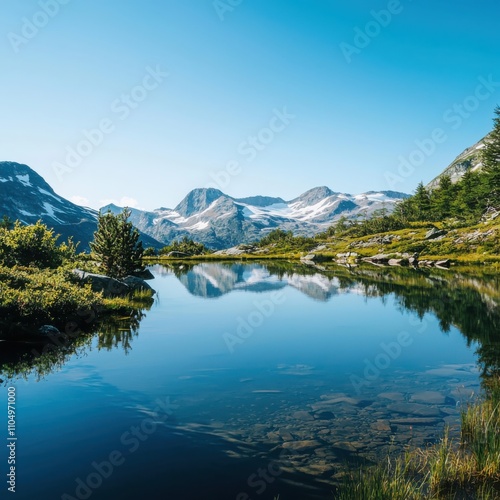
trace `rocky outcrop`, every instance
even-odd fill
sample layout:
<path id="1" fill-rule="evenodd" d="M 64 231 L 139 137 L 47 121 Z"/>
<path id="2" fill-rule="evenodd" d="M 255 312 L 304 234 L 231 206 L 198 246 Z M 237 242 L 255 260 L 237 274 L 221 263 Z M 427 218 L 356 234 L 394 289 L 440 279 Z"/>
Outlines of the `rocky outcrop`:
<path id="1" fill-rule="evenodd" d="M 127 276 L 121 281 L 128 286 L 131 291 L 149 291 L 154 294 L 155 292 L 151 286 L 144 280 L 138 277 L 134 276 Z"/>
<path id="2" fill-rule="evenodd" d="M 426 240 L 433 240 L 446 235 L 446 231 L 437 229 L 438 228 L 431 228 L 426 234 L 424 238 Z"/>
<path id="3" fill-rule="evenodd" d="M 127 295 L 136 290 L 151 290 L 154 294 L 154 290 L 150 287 L 148 283 L 140 278 L 133 276 L 128 276 L 121 281 L 104 275 L 95 274 L 76 269 L 72 272 L 80 281 L 81 283 L 90 284 L 93 291 L 98 293 L 101 292 L 105 298 L 122 297 Z"/>

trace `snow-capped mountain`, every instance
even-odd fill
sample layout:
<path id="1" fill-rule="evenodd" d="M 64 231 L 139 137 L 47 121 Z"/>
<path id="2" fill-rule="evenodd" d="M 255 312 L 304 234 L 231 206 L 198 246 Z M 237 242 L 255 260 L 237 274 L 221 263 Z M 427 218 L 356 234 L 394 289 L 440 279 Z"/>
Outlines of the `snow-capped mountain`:
<path id="1" fill-rule="evenodd" d="M 258 196 L 236 199 L 217 189 L 194 189 L 174 209 L 162 208 L 151 211 L 131 210 L 131 221 L 139 229 L 144 246 L 159 248 L 177 239 L 187 236 L 214 249 L 222 249 L 245 243 L 255 242 L 272 230 L 278 228 L 289 230 L 298 235 L 313 235 L 326 229 L 342 216 L 353 218 L 361 214 L 369 215 L 376 210 L 384 207 L 390 212 L 397 201 L 408 195 L 391 191 L 369 192 L 354 196 L 335 192 L 326 187 L 316 187 L 289 201 L 276 197 Z M 79 249 L 86 250 L 96 228 L 97 211 L 79 206 L 56 194 L 43 178 L 28 166 L 12 162 L 0 162 L 0 218 L 4 215 L 30 225 L 40 219 L 64 239 L 70 236 L 81 243 Z M 102 211 L 121 212 L 123 208 L 108 204 Z"/>
<path id="2" fill-rule="evenodd" d="M 75 242 L 80 242 L 80 250 L 88 249 L 88 244 L 93 238 L 93 234 L 97 226 L 97 211 L 77 205 L 56 194 L 49 184 L 38 174 L 32 169 L 26 165 L 13 162 L 0 162 L 0 218 L 6 215 L 12 220 L 19 220 L 25 224 L 33 224 L 40 220 L 62 237 L 58 241 L 63 241 L 72 236 Z M 148 246 L 161 247 L 162 245 L 147 235 L 142 235 L 143 244 Z"/>
<path id="3" fill-rule="evenodd" d="M 370 215 L 376 210 L 384 208 L 391 213 L 396 202 L 409 195 L 391 191 L 371 192 L 355 195 L 334 192 L 327 187 L 318 187 L 307 191 L 297 198 L 287 201 L 281 198 L 260 196 L 238 199 L 225 194 L 221 191 L 213 188 L 192 190 L 174 209 L 162 208 L 150 212 L 137 210 L 132 210 L 131 220 L 141 231 L 166 244 L 185 235 L 214 249 L 226 248 L 240 244 L 255 242 L 274 229 L 290 230 L 297 235 L 311 236 L 326 229 L 342 216 L 353 218 L 363 214 Z M 108 204 L 102 211 L 120 212 L 123 208 Z"/>
<path id="4" fill-rule="evenodd" d="M 61 241 L 71 236 L 85 247 L 91 239 L 96 227 L 97 211 L 76 205 L 56 194 L 51 187 L 44 179 L 28 166 L 12 162 L 0 162 L 0 217 L 6 215 L 13 220 L 17 219 L 26 224 L 33 224 L 41 220 L 61 235 Z"/>

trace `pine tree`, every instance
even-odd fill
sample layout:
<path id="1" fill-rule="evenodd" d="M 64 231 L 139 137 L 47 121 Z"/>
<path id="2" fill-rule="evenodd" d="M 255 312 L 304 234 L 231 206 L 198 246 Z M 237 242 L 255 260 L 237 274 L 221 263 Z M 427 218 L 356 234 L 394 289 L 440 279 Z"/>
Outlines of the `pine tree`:
<path id="1" fill-rule="evenodd" d="M 500 108 L 498 105 L 495 110 L 494 126 L 493 130 L 485 140 L 486 144 L 482 151 L 482 159 L 483 167 L 486 177 L 487 186 L 490 193 L 488 197 L 488 204 L 496 208 L 500 208 Z"/>
<path id="2" fill-rule="evenodd" d="M 142 244 L 139 240 L 140 235 L 138 231 L 128 219 L 130 216 L 130 210 L 125 209 L 121 214 L 115 215 L 110 212 L 105 214 L 99 213 L 98 220 L 98 228 L 94 235 L 94 241 L 90 243 L 91 249 L 106 275 L 116 278 L 122 278 L 134 272 L 143 270 L 142 258 L 144 251 Z"/>
<path id="3" fill-rule="evenodd" d="M 485 201 L 481 191 L 482 186 L 481 177 L 478 173 L 467 170 L 457 185 L 457 194 L 453 202 L 453 211 L 460 217 L 464 218 L 480 216 L 484 208 Z"/>
<path id="4" fill-rule="evenodd" d="M 431 204 L 430 195 L 428 191 L 425 187 L 422 182 L 420 182 L 412 199 L 412 203 L 416 213 L 415 214 L 417 220 L 424 221 L 431 219 Z"/>
<path id="5" fill-rule="evenodd" d="M 452 183 L 450 176 L 444 174 L 440 179 L 438 188 L 432 193 L 431 199 L 433 215 L 436 220 L 440 220 L 452 216 L 452 204 L 456 190 L 454 185 Z"/>
<path id="6" fill-rule="evenodd" d="M 9 230 L 13 229 L 14 225 L 14 222 L 6 215 L 4 215 L 2 219 L 0 221 L 0 228 L 6 229 Z"/>

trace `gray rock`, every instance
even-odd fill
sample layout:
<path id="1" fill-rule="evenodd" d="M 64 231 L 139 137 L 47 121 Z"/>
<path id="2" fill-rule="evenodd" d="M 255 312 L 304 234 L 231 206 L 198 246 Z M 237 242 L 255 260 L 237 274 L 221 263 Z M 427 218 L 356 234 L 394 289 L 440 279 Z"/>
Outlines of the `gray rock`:
<path id="1" fill-rule="evenodd" d="M 390 259 L 388 262 L 389 265 L 392 266 L 401 266 L 404 261 L 405 263 L 405 260 L 403 259 Z"/>
<path id="2" fill-rule="evenodd" d="M 444 259 L 446 260 L 437 261 L 435 264 L 436 267 L 449 268 L 451 264 L 451 263 L 450 259 Z"/>
<path id="3" fill-rule="evenodd" d="M 123 282 L 107 276 L 89 273 L 76 269 L 72 272 L 83 284 L 90 284 L 94 292 L 101 292 L 105 298 L 127 295 L 131 290 L 127 284 Z"/>
<path id="4" fill-rule="evenodd" d="M 438 228 L 431 228 L 426 234 L 424 239 L 427 240 L 429 240 L 437 238 L 441 236 L 443 236 L 447 233 L 445 231 L 437 229 Z"/>
<path id="5" fill-rule="evenodd" d="M 145 270 L 133 273 L 133 276 L 135 276 L 144 280 L 151 280 L 155 278 L 151 271 L 149 269 L 145 269 Z"/>
<path id="6" fill-rule="evenodd" d="M 151 286 L 147 282 L 142 279 L 135 276 L 126 276 L 122 281 L 133 291 L 150 291 L 154 294 L 155 292 Z"/>
<path id="7" fill-rule="evenodd" d="M 47 336 L 54 335 L 58 335 L 60 334 L 59 330 L 55 327 L 51 325 L 42 325 L 38 330 L 38 332 L 42 335 Z"/>
<path id="8" fill-rule="evenodd" d="M 369 257 L 364 258 L 361 260 L 365 261 L 377 263 L 388 263 L 390 259 L 390 256 L 386 254 L 376 254 L 376 255 Z"/>
<path id="9" fill-rule="evenodd" d="M 179 258 L 183 258 L 190 257 L 191 255 L 187 253 L 178 251 L 172 251 L 167 254 L 168 257 Z"/>
<path id="10" fill-rule="evenodd" d="M 309 261 L 313 261 L 317 260 L 317 255 L 312 253 L 300 258 L 302 259 L 301 260 Z"/>

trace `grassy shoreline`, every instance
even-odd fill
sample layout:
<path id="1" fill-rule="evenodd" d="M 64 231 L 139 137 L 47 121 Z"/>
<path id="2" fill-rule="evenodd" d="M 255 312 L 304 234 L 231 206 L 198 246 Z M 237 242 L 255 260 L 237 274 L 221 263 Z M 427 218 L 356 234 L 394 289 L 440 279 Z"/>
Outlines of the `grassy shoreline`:
<path id="1" fill-rule="evenodd" d="M 425 449 L 419 448 L 410 450 L 401 457 L 371 467 L 348 472 L 344 481 L 340 486 L 336 498 L 343 500 L 357 500 L 366 499 L 381 500 L 460 499 L 474 498 L 485 500 L 500 498 L 500 378 L 488 390 L 484 398 L 462 410 L 461 421 L 461 438 L 456 441 L 450 440 L 447 429 L 440 442 Z"/>
<path id="2" fill-rule="evenodd" d="M 419 260 L 439 261 L 448 259 L 457 264 L 464 265 L 500 265 L 500 221 L 494 220 L 465 227 L 450 227 L 443 223 L 414 223 L 404 229 L 375 233 L 364 236 L 352 236 L 345 234 L 327 237 L 303 238 L 299 237 L 268 244 L 240 245 L 233 254 L 227 251 L 182 257 L 156 256 L 145 257 L 144 261 L 148 264 L 177 261 L 234 261 L 257 260 L 299 260 L 310 253 L 314 253 L 318 262 L 331 262 L 338 259 L 339 254 L 352 254 L 347 261 L 354 264 L 365 258 L 380 254 L 396 255 L 417 253 Z M 428 237 L 428 232 L 432 229 L 443 232 L 438 237 L 432 238 Z"/>

